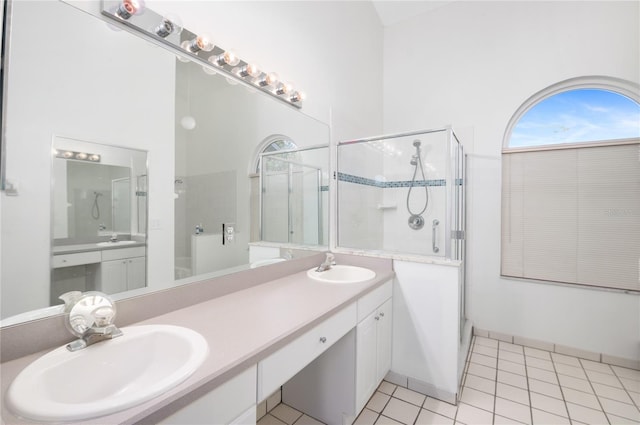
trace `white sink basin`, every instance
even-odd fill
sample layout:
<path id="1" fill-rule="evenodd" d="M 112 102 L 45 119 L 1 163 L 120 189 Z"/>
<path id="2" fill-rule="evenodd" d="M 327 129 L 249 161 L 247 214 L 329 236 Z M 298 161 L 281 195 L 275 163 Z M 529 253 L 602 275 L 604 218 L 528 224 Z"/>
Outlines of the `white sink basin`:
<path id="1" fill-rule="evenodd" d="M 61 347 L 44 355 L 25 368 L 12 383 L 7 393 L 7 405 L 15 413 L 27 419 L 56 422 L 89 419 L 126 409 L 149 400 L 167 391 L 188 378 L 203 362 L 208 355 L 208 344 L 200 334 L 187 328 L 163 325 L 123 327 L 123 336 L 110 340 L 103 341 L 74 352 L 68 351 L 66 347 Z"/>
<path id="2" fill-rule="evenodd" d="M 356 283 L 361 282 L 375 278 L 376 274 L 375 272 L 369 269 L 361 267 L 346 265 L 333 265 L 330 269 L 323 272 L 316 272 L 316 267 L 307 271 L 307 276 L 318 281 L 329 283 Z"/>
<path id="3" fill-rule="evenodd" d="M 97 243 L 97 246 L 101 247 L 118 246 L 127 245 L 136 243 L 136 241 L 132 240 L 121 240 L 123 241 L 110 242 L 112 241 L 101 242 Z"/>

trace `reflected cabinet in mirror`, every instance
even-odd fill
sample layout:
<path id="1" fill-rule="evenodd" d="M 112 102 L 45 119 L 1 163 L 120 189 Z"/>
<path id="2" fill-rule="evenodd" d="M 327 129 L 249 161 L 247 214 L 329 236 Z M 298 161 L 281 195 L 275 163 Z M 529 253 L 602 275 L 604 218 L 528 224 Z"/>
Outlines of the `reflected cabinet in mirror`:
<path id="1" fill-rule="evenodd" d="M 5 325 L 25 320 L 56 311 L 57 297 L 67 290 L 101 290 L 119 297 L 150 291 L 248 268 L 250 260 L 267 256 L 289 259 L 305 253 L 291 248 L 326 248 L 328 229 L 328 126 L 265 94 L 195 63 L 178 61 L 175 53 L 125 30 L 116 30 L 100 16 L 100 2 L 10 1 L 10 28 L 5 25 L 5 107 L 3 124 L 5 135 L 6 180 L 16 190 L 1 193 L 1 316 Z M 260 158 L 286 163 L 289 180 L 263 169 Z M 275 196 L 282 190 L 293 191 L 290 197 Z M 47 49 L 32 50 L 46 39 Z M 261 172 L 268 172 L 270 176 L 261 181 Z"/>

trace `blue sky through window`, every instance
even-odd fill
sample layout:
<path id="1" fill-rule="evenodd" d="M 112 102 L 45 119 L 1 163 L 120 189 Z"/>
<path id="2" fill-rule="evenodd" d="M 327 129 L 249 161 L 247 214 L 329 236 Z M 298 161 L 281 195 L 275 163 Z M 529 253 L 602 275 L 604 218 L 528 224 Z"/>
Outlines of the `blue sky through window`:
<path id="1" fill-rule="evenodd" d="M 524 114 L 513 129 L 509 143 L 509 147 L 533 146 L 632 138 L 640 138 L 640 105 L 627 97 L 607 90 L 593 89 L 576 89 L 557 94 L 543 100 L 535 105 Z"/>

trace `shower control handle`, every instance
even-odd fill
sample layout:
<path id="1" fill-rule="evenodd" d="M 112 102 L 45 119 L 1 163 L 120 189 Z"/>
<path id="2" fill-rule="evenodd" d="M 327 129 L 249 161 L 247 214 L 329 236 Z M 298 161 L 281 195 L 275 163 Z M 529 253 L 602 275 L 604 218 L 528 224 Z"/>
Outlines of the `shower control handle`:
<path id="1" fill-rule="evenodd" d="M 439 220 L 435 219 L 434 219 L 432 223 L 432 249 L 434 253 L 438 253 L 439 252 L 439 248 L 437 245 L 437 228 L 439 224 Z"/>

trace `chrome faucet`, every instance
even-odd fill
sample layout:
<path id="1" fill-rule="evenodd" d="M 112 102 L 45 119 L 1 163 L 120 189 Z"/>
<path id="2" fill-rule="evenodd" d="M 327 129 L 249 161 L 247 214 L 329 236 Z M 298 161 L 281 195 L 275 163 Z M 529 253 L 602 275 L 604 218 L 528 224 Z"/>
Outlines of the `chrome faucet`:
<path id="1" fill-rule="evenodd" d="M 115 305 L 108 296 L 102 293 L 94 291 L 83 293 L 79 291 L 72 291 L 64 294 L 60 297 L 65 303 L 65 311 L 68 315 L 65 324 L 72 334 L 80 338 L 66 345 L 69 351 L 76 351 L 101 341 L 118 337 L 124 333 L 113 324 L 116 313 Z"/>
<path id="2" fill-rule="evenodd" d="M 117 233 L 112 233 L 111 237 L 110 238 L 110 242 L 114 243 L 118 241 L 118 237 Z"/>
<path id="3" fill-rule="evenodd" d="M 327 251 L 325 261 L 317 267 L 316 272 L 323 272 L 328 270 L 334 265 L 336 265 L 335 258 L 333 254 Z"/>

